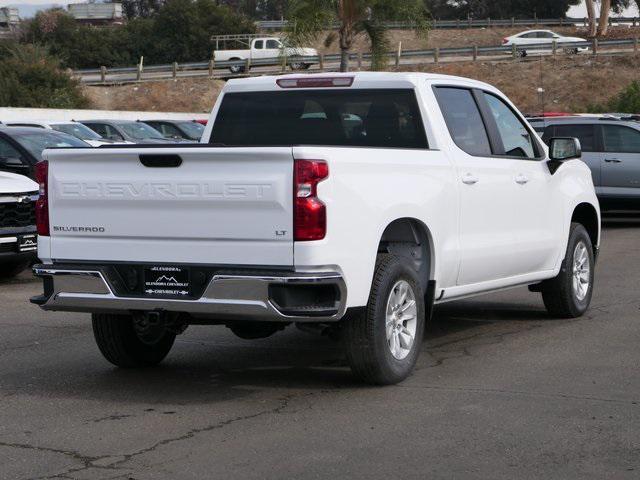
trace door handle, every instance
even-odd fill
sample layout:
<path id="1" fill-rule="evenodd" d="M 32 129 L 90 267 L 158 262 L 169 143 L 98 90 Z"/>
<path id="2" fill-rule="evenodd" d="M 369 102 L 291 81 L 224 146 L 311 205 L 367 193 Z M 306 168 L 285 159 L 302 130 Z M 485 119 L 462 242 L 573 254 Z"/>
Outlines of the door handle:
<path id="1" fill-rule="evenodd" d="M 622 163 L 622 161 L 616 158 L 612 158 L 610 159 L 605 159 L 605 162 L 608 163 Z"/>
<path id="2" fill-rule="evenodd" d="M 521 185 L 527 184 L 529 182 L 529 178 L 528 178 L 524 175 L 520 174 L 515 177 L 515 182 Z"/>
<path id="3" fill-rule="evenodd" d="M 466 174 L 462 176 L 462 181 L 464 184 L 471 185 L 478 183 L 479 179 L 475 176 L 469 173 Z"/>
<path id="4" fill-rule="evenodd" d="M 173 154 L 140 154 L 139 157 L 140 162 L 146 167 L 151 168 L 176 168 L 182 165 L 182 159 L 179 155 Z"/>

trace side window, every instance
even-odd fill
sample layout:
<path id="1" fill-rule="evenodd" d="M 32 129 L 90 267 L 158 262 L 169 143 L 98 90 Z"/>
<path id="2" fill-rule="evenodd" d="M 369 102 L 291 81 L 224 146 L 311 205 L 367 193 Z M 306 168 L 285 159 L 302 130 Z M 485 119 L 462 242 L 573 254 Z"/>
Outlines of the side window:
<path id="1" fill-rule="evenodd" d="M 181 138 L 183 135 L 176 127 L 170 124 L 161 124 L 161 133 L 165 136 Z"/>
<path id="2" fill-rule="evenodd" d="M 536 158 L 536 151 L 533 138 L 531 133 L 520 119 L 506 103 L 494 95 L 485 92 L 484 95 L 499 132 L 503 144 L 505 155 L 512 157 L 520 157 L 532 159 Z"/>
<path id="3" fill-rule="evenodd" d="M 254 49 L 263 49 L 264 47 L 264 40 L 256 40 L 254 44 Z"/>
<path id="4" fill-rule="evenodd" d="M 104 138 L 107 138 L 107 133 L 106 126 L 103 124 L 91 123 L 86 123 L 85 125 L 94 131 L 99 135 Z"/>
<path id="5" fill-rule="evenodd" d="M 537 33 L 537 38 L 544 38 L 549 39 L 553 38 L 553 34 L 550 32 L 546 32 L 542 31 Z"/>
<path id="6" fill-rule="evenodd" d="M 105 125 L 106 134 L 107 132 L 106 138 L 114 140 L 124 140 L 123 136 L 113 127 L 109 125 Z"/>
<path id="7" fill-rule="evenodd" d="M 10 144 L 7 140 L 0 138 L 0 158 L 11 158 L 22 159 L 22 156 L 18 150 Z"/>
<path id="8" fill-rule="evenodd" d="M 279 49 L 280 47 L 280 43 L 276 40 L 267 40 L 266 44 L 266 48 L 269 49 Z"/>
<path id="9" fill-rule="evenodd" d="M 519 38 L 535 38 L 536 36 L 536 32 L 529 32 L 531 33 L 526 33 L 519 36 Z"/>
<path id="10" fill-rule="evenodd" d="M 488 136 L 476 102 L 470 90 L 462 88 L 436 87 L 437 100 L 450 133 L 457 146 L 470 155 L 481 156 L 488 156 L 492 154 Z"/>
<path id="11" fill-rule="evenodd" d="M 604 149 L 606 152 L 629 153 L 640 153 L 640 132 L 632 128 L 623 126 L 611 125 L 602 125 L 604 141 Z"/>
<path id="12" fill-rule="evenodd" d="M 583 152 L 592 152 L 596 151 L 595 144 L 595 126 L 592 124 L 573 124 L 569 125 L 555 125 L 555 132 L 552 136 L 559 137 L 574 137 L 579 139 L 581 146 Z"/>

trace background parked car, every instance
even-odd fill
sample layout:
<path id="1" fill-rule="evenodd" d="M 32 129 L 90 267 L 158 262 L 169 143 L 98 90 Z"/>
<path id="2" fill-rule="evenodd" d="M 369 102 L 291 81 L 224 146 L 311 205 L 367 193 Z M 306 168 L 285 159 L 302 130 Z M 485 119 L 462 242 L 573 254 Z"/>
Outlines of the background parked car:
<path id="1" fill-rule="evenodd" d="M 65 133 L 76 137 L 86 142 L 90 145 L 95 147 L 108 144 L 127 143 L 132 142 L 119 142 L 103 138 L 95 132 L 81 123 L 73 121 L 64 122 L 62 121 L 42 121 L 39 120 L 35 121 L 7 122 L 3 123 L 8 126 L 14 126 L 50 129 Z"/>
<path id="2" fill-rule="evenodd" d="M 48 129 L 29 127 L 1 127 L 0 132 L 0 171 L 20 174 L 35 179 L 34 168 L 37 163 L 42 160 L 42 153 L 46 148 L 67 147 L 92 148 L 89 144 L 71 135 Z"/>
<path id="3" fill-rule="evenodd" d="M 520 56 L 526 56 L 529 50 L 525 47 L 531 47 L 530 50 L 541 52 L 546 51 L 535 47 L 538 45 L 545 44 L 549 44 L 555 41 L 559 47 L 569 54 L 578 54 L 576 53 L 587 51 L 588 47 L 579 47 L 571 45 L 565 45 L 577 42 L 586 42 L 584 38 L 563 36 L 550 30 L 529 30 L 504 38 L 502 44 L 507 46 L 516 45 Z"/>
<path id="4" fill-rule="evenodd" d="M 166 138 L 177 139 L 181 139 L 191 141 L 200 141 L 203 132 L 205 128 L 201 123 L 194 121 L 168 120 L 145 120 L 144 122 L 162 133 Z"/>
<path id="5" fill-rule="evenodd" d="M 591 169 L 596 192 L 603 209 L 607 210 L 618 209 L 640 209 L 640 123 L 633 121 L 623 121 L 610 117 L 595 117 L 571 116 L 565 117 L 538 119 L 530 119 L 530 122 L 546 142 L 553 137 L 575 137 L 579 139 L 582 147 L 582 159 Z"/>
<path id="6" fill-rule="evenodd" d="M 119 120 L 81 120 L 80 122 L 95 132 L 103 138 L 120 142 L 125 141 L 138 144 L 160 144 L 175 143 L 179 140 L 165 138 L 160 132 L 147 124 L 139 121 Z"/>
<path id="7" fill-rule="evenodd" d="M 18 274 L 36 259 L 37 243 L 35 212 L 35 203 L 38 197 L 38 184 L 24 176 L 0 171 L 0 279 L 12 277 Z"/>

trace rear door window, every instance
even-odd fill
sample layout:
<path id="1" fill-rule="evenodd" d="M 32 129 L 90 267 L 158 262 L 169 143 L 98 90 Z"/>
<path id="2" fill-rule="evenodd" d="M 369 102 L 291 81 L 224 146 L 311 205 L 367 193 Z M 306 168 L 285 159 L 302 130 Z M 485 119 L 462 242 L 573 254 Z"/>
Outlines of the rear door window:
<path id="1" fill-rule="evenodd" d="M 436 87 L 437 99 L 449 131 L 456 145 L 468 154 L 476 156 L 491 156 L 492 152 L 487 132 L 477 104 L 471 91 L 465 88 L 443 87 Z"/>
<path id="2" fill-rule="evenodd" d="M 6 140 L 0 137 L 0 158 L 9 159 L 22 159 L 22 156 L 20 152 Z"/>
<path id="3" fill-rule="evenodd" d="M 611 125 L 602 125 L 604 142 L 604 148 L 606 152 L 629 153 L 640 153 L 640 131 L 625 126 Z"/>
<path id="4" fill-rule="evenodd" d="M 85 125 L 91 129 L 99 135 L 104 138 L 107 138 L 108 136 L 106 125 L 102 124 L 94 123 L 85 123 Z"/>
<path id="5" fill-rule="evenodd" d="M 555 130 L 552 136 L 559 137 L 574 137 L 579 139 L 583 152 L 592 152 L 596 151 L 595 134 L 595 125 L 591 124 L 570 124 L 568 125 L 555 125 Z"/>
<path id="6" fill-rule="evenodd" d="M 329 90 L 313 90 L 231 93 L 225 94 L 210 137 L 210 143 L 220 146 L 283 146 L 308 145 L 392 148 L 427 149 L 428 143 L 414 91 L 410 89 L 333 89 Z"/>

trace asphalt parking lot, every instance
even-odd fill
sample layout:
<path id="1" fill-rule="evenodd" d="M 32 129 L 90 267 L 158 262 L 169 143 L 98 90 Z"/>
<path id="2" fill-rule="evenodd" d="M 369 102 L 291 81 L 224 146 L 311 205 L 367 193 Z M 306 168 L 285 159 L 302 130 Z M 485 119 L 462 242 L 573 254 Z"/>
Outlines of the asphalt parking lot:
<path id="1" fill-rule="evenodd" d="M 640 220 L 624 218 L 606 222 L 592 308 L 586 317 L 575 320 L 548 319 L 539 296 L 520 289 L 440 306 L 426 336 L 419 364 L 412 377 L 397 387 L 371 388 L 354 383 L 337 343 L 291 328 L 264 341 L 239 340 L 223 327 L 189 327 L 160 368 L 132 372 L 112 368 L 97 351 L 87 314 L 45 313 L 26 301 L 42 288 L 28 273 L 0 288 L 0 479 L 52 478 L 95 479 L 311 478 L 598 479 L 640 479 Z"/>

